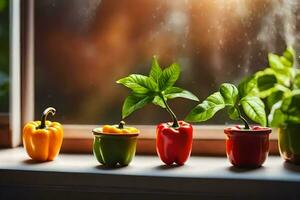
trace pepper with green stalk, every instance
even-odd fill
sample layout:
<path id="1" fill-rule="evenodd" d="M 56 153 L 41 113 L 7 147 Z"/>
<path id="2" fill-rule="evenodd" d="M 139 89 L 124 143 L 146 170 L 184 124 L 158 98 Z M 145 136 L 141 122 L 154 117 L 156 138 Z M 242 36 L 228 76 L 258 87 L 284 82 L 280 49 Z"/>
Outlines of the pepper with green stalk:
<path id="1" fill-rule="evenodd" d="M 146 76 L 138 74 L 133 74 L 117 81 L 117 83 L 121 84 L 132 90 L 132 92 L 125 100 L 122 110 L 122 115 L 123 119 L 130 115 L 133 112 L 143 107 L 147 104 L 152 103 L 165 109 L 169 114 L 173 122 L 163 123 L 158 125 L 156 131 L 157 140 L 156 141 L 156 149 L 159 156 L 165 164 L 170 165 L 175 162 L 179 165 L 183 165 L 186 161 L 191 153 L 193 133 L 193 129 L 191 125 L 183 121 L 179 121 L 167 102 L 168 100 L 180 97 L 196 101 L 198 101 L 198 98 L 190 92 L 181 88 L 173 86 L 180 75 L 180 66 L 175 63 L 163 70 L 161 68 L 156 57 L 153 56 L 151 70 L 149 76 Z"/>
<path id="2" fill-rule="evenodd" d="M 263 164 L 267 157 L 269 149 L 269 134 L 271 133 L 271 129 L 266 126 L 267 122 L 264 103 L 259 97 L 253 95 L 252 90 L 255 90 L 256 83 L 250 79 L 245 79 L 237 88 L 234 84 L 225 83 L 220 86 L 219 90 L 208 97 L 191 111 L 185 120 L 192 122 L 203 122 L 213 117 L 218 111 L 226 108 L 230 119 L 243 121 L 244 126 L 237 126 L 225 128 L 224 131 L 227 137 L 226 142 L 226 149 L 227 157 L 234 166 L 243 167 L 258 167 Z M 263 126 L 250 126 L 248 122 L 241 112 L 246 114 L 247 117 Z"/>

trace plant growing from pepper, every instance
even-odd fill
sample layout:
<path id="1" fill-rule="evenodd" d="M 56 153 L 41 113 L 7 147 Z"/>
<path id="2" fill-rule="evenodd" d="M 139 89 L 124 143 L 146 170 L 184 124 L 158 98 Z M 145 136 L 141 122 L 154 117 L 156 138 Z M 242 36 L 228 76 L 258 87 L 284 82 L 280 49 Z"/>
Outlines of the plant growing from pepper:
<path id="1" fill-rule="evenodd" d="M 174 162 L 181 165 L 187 160 L 191 152 L 192 140 L 192 126 L 184 121 L 179 121 L 167 102 L 168 100 L 180 97 L 196 101 L 198 101 L 198 98 L 190 92 L 181 88 L 173 86 L 180 76 L 180 66 L 175 63 L 164 69 L 161 68 L 156 57 L 153 56 L 150 72 L 148 76 L 137 74 L 133 74 L 119 80 L 117 82 L 132 90 L 132 93 L 125 99 L 122 110 L 122 118 L 124 119 L 136 110 L 141 108 L 148 104 L 152 103 L 165 109 L 169 114 L 172 120 L 172 123 L 162 123 L 157 126 L 157 139 L 156 146 L 157 152 L 162 161 L 170 166 Z"/>
<path id="2" fill-rule="evenodd" d="M 230 119 L 243 121 L 244 126 L 237 126 L 225 128 L 223 132 L 227 135 L 226 144 L 226 149 L 227 157 L 234 166 L 243 167 L 257 167 L 261 166 L 267 157 L 269 148 L 269 134 L 272 130 L 270 128 L 255 126 L 250 126 L 243 113 L 249 118 L 254 121 L 261 124 L 262 126 L 266 126 L 266 116 L 264 103 L 262 101 L 259 97 L 250 95 L 254 83 L 247 80 L 240 83 L 238 87 L 232 84 L 226 83 L 221 84 L 219 90 L 208 97 L 201 103 L 194 108 L 189 114 L 186 119 L 187 121 L 198 122 L 206 121 L 214 116 L 219 110 L 226 109 Z"/>
<path id="3" fill-rule="evenodd" d="M 242 111 L 246 114 L 247 117 L 265 127 L 267 122 L 266 117 L 265 108 L 264 104 L 260 98 L 256 96 L 251 95 L 250 91 L 251 91 L 252 86 L 251 82 L 247 81 L 248 82 L 242 82 L 237 88 L 234 84 L 226 83 L 221 84 L 219 90 L 208 97 L 191 111 L 186 118 L 187 121 L 192 122 L 202 122 L 208 120 L 214 116 L 218 111 L 223 109 L 227 109 L 227 113 L 230 119 L 235 120 L 240 120 L 244 125 L 243 129 L 252 129 L 245 117 L 243 116 Z"/>
<path id="4" fill-rule="evenodd" d="M 28 154 L 33 160 L 40 161 L 50 161 L 55 159 L 59 152 L 62 144 L 63 138 L 63 128 L 61 124 L 57 122 L 46 121 L 48 114 L 55 115 L 56 110 L 50 106 L 49 108 L 45 109 L 43 113 L 40 121 L 35 121 L 29 122 L 24 126 L 23 133 L 23 144 Z"/>

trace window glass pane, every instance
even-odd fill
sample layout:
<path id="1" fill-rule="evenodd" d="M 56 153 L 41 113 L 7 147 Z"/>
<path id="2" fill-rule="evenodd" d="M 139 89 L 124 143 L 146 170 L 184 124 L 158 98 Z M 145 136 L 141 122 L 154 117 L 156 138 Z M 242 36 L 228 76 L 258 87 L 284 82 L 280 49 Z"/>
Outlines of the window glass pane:
<path id="1" fill-rule="evenodd" d="M 7 0 L 0 0 L 0 115 L 3 113 L 8 113 L 9 111 L 9 1 Z"/>
<path id="2" fill-rule="evenodd" d="M 226 82 L 237 83 L 242 77 L 266 66 L 267 62 L 267 53 L 271 51 L 279 53 L 285 49 L 286 42 L 290 44 L 299 44 L 299 32 L 300 4 L 298 0 L 277 1 L 265 0 L 163 0 L 40 0 L 35 2 L 35 91 L 36 117 L 40 114 L 45 107 L 51 105 L 57 108 L 58 112 L 57 119 L 65 123 L 88 124 L 110 123 L 120 121 L 122 103 L 129 91 L 114 81 L 131 73 L 148 73 L 152 55 L 158 55 L 161 64 L 165 66 L 175 61 L 182 65 L 182 73 L 178 85 L 195 93 L 201 100 L 216 89 L 220 83 Z M 153 124 L 169 120 L 168 113 L 160 108 L 150 105 L 128 117 L 127 122 L 137 124 Z M 170 101 L 171 106 L 180 118 L 184 117 L 197 103 L 180 99 Z M 209 124 L 222 124 L 230 122 L 225 114 L 220 111 L 214 119 L 205 123 Z"/>

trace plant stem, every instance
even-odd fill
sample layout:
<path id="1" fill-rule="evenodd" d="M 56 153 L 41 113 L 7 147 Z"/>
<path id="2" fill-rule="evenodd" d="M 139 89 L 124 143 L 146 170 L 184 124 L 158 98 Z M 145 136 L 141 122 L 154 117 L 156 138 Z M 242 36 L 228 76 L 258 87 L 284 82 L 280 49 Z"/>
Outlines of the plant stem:
<path id="1" fill-rule="evenodd" d="M 244 128 L 246 129 L 250 129 L 250 126 L 246 119 L 242 116 L 240 111 L 238 107 L 239 106 L 235 106 L 238 111 L 240 120 L 244 123 Z"/>
<path id="2" fill-rule="evenodd" d="M 178 121 L 176 116 L 169 106 L 164 98 L 163 94 L 160 94 L 159 97 L 163 100 L 164 106 L 165 104 L 166 109 L 171 116 L 173 121 L 172 127 L 175 128 L 179 128 L 179 126 Z"/>
<path id="3" fill-rule="evenodd" d="M 250 129 L 250 127 L 247 121 L 244 117 L 240 115 L 239 117 L 241 120 L 241 122 L 242 120 L 245 126 L 245 129 Z"/>
<path id="4" fill-rule="evenodd" d="M 49 107 L 45 109 L 42 115 L 41 120 L 41 124 L 38 128 L 38 129 L 42 129 L 46 128 L 46 121 L 48 114 L 55 115 L 56 110 L 54 108 L 50 107 Z"/>

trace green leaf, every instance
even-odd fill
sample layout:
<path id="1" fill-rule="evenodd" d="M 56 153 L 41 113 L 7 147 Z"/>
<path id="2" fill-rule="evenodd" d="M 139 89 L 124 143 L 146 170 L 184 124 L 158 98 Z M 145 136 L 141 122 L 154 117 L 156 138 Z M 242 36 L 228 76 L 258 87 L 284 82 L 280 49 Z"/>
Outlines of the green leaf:
<path id="1" fill-rule="evenodd" d="M 131 94 L 125 99 L 122 110 L 122 117 L 123 119 L 130 115 L 130 114 L 138 109 L 139 109 L 143 107 L 147 104 L 151 102 L 153 99 L 153 97 L 149 96 L 144 96 L 133 94 Z"/>
<path id="2" fill-rule="evenodd" d="M 262 125 L 262 126 L 266 126 L 267 123 L 265 109 L 264 104 L 260 98 L 253 96 L 247 96 L 243 98 L 242 98 L 240 102 L 246 115 L 252 120 Z"/>
<path id="3" fill-rule="evenodd" d="M 167 88 L 164 92 L 165 97 L 168 99 L 180 98 L 191 99 L 189 100 L 199 101 L 199 100 L 195 95 L 188 91 L 178 87 L 169 87 L 171 88 Z"/>
<path id="4" fill-rule="evenodd" d="M 291 95 L 288 96 L 284 98 L 282 102 L 281 109 L 283 112 L 289 115 L 300 116 L 300 90 L 295 90 L 293 91 L 292 91 Z"/>
<path id="5" fill-rule="evenodd" d="M 240 115 L 238 110 L 234 106 L 230 106 L 229 108 L 228 106 L 227 113 L 228 114 L 230 119 L 234 120 L 238 120 Z"/>
<path id="6" fill-rule="evenodd" d="M 275 54 L 269 53 L 268 56 L 269 63 L 270 67 L 276 70 L 284 70 L 286 67 L 282 62 L 280 58 L 281 57 Z"/>
<path id="7" fill-rule="evenodd" d="M 260 98 L 266 98 L 272 94 L 272 93 L 277 91 L 278 90 L 282 90 L 282 91 L 286 90 L 290 90 L 288 88 L 290 85 L 290 77 L 287 75 L 283 73 L 279 73 L 270 68 L 266 68 L 265 70 L 260 71 L 255 74 L 255 76 L 258 81 L 257 86 L 258 84 L 257 88 L 259 88 L 259 94 Z"/>
<path id="8" fill-rule="evenodd" d="M 117 81 L 117 83 L 122 84 L 127 87 L 131 89 L 135 93 L 141 94 L 145 94 L 151 91 L 157 91 L 158 87 L 154 80 L 153 79 L 143 75 L 135 74 L 133 74 L 129 76 L 121 79 Z"/>
<path id="9" fill-rule="evenodd" d="M 223 83 L 220 87 L 219 91 L 222 96 L 224 100 L 225 104 L 230 105 L 235 105 L 236 102 L 238 98 L 238 89 L 232 84 L 227 83 Z"/>
<path id="10" fill-rule="evenodd" d="M 239 83 L 238 88 L 240 98 L 242 98 L 248 95 L 256 95 L 258 93 L 256 87 L 256 80 L 254 76 L 249 76 L 251 77 L 248 77 L 244 79 Z"/>
<path id="11" fill-rule="evenodd" d="M 294 87 L 298 89 L 300 89 L 300 73 L 298 73 L 295 75 L 294 82 Z"/>
<path id="12" fill-rule="evenodd" d="M 282 64 L 286 67 L 291 68 L 293 65 L 293 61 L 288 60 L 286 57 L 282 56 L 280 58 Z"/>
<path id="13" fill-rule="evenodd" d="M 155 96 L 152 102 L 154 104 L 159 106 L 163 108 L 167 108 L 166 107 L 162 99 L 160 98 L 162 97 L 156 96 Z M 167 101 L 166 98 L 165 100 Z"/>
<path id="14" fill-rule="evenodd" d="M 293 47 L 290 46 L 284 51 L 283 56 L 292 63 L 293 63 L 296 56 L 295 49 L 294 51 Z"/>
<path id="15" fill-rule="evenodd" d="M 263 75 L 258 77 L 257 80 L 257 86 L 260 92 L 265 91 L 270 89 L 274 87 L 277 82 L 277 79 L 275 75 L 273 74 L 265 74 Z"/>
<path id="16" fill-rule="evenodd" d="M 271 109 L 275 103 L 276 103 L 282 99 L 283 97 L 284 92 L 280 90 L 278 90 L 270 94 L 267 98 L 267 105 L 269 109 Z"/>
<path id="17" fill-rule="evenodd" d="M 283 125 L 284 125 L 284 124 L 286 120 L 286 116 L 281 110 L 282 101 L 280 101 L 275 104 L 274 104 L 268 117 L 269 122 L 270 126 L 275 127 L 279 127 Z"/>
<path id="18" fill-rule="evenodd" d="M 174 63 L 169 67 L 163 70 L 163 71 L 160 77 L 158 82 L 160 91 L 161 90 L 164 90 L 169 87 L 173 86 L 175 82 L 176 82 L 179 77 L 180 73 L 180 68 L 178 64 Z"/>
<path id="19" fill-rule="evenodd" d="M 271 126 L 275 127 L 279 127 L 285 124 L 286 123 L 300 123 L 300 90 L 292 90 L 294 91 L 287 90 L 289 91 L 283 90 L 277 90 L 276 93 L 271 94 L 274 95 L 278 95 L 277 99 L 280 99 L 274 104 L 273 105 L 271 111 L 268 117 Z M 271 98 L 271 95 L 270 97 L 267 98 Z"/>
<path id="20" fill-rule="evenodd" d="M 271 68 L 276 74 L 277 79 L 281 79 L 278 77 L 281 77 L 286 85 L 289 86 L 289 83 L 285 82 L 284 78 L 285 79 L 290 79 L 293 73 L 293 67 L 292 69 L 293 64 L 289 60 L 284 57 L 273 54 L 269 54 L 269 63 Z"/>
<path id="21" fill-rule="evenodd" d="M 157 84 L 160 76 L 161 76 L 162 72 L 162 71 L 161 67 L 160 67 L 156 56 L 153 56 L 152 61 L 151 68 L 149 76 L 154 79 Z"/>
<path id="22" fill-rule="evenodd" d="M 299 116 L 289 115 L 287 117 L 286 123 L 291 124 L 300 124 L 300 116 L 298 115 Z"/>
<path id="23" fill-rule="evenodd" d="M 194 122 L 198 122 L 205 121 L 213 117 L 215 114 L 217 112 L 225 107 L 225 103 L 223 98 L 220 92 L 216 92 L 211 95 L 205 100 L 200 104 L 195 107 L 188 115 L 186 118 L 187 121 Z"/>
<path id="24" fill-rule="evenodd" d="M 278 84 L 281 84 L 287 87 L 291 86 L 290 85 L 290 70 L 288 67 L 287 70 L 283 71 L 277 71 L 273 69 L 269 68 L 267 68 L 261 71 L 258 71 L 255 75 L 256 79 L 257 78 L 261 76 L 268 75 L 274 75 L 276 77 Z"/>

